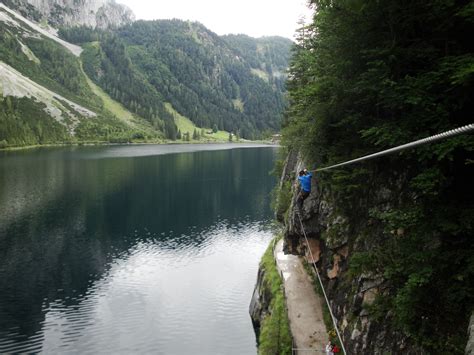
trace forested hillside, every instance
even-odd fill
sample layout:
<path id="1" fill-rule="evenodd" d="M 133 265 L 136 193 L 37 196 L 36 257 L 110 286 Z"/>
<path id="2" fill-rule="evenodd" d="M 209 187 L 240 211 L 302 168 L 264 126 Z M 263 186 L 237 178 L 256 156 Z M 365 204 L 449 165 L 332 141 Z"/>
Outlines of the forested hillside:
<path id="1" fill-rule="evenodd" d="M 248 39 L 254 43 L 254 48 L 241 55 L 241 50 L 199 24 L 176 20 L 139 21 L 121 28 L 113 34 L 95 34 L 100 41 L 87 45 L 83 57 L 87 73 L 107 92 L 134 112 L 153 119 L 157 115 L 165 119 L 164 103 L 170 103 L 177 112 L 193 121 L 197 126 L 205 128 L 216 128 L 234 133 L 244 138 L 254 139 L 279 130 L 281 116 L 285 106 L 284 85 L 291 41 L 283 38 L 269 38 L 264 40 Z M 78 29 L 84 33 L 82 40 L 73 30 L 61 32 L 66 39 L 83 42 L 93 38 L 89 32 Z M 261 40 L 268 54 L 259 57 L 257 45 Z M 177 130 L 169 125 L 166 129 L 168 137 L 172 139 Z"/>
<path id="2" fill-rule="evenodd" d="M 0 74 L 1 80 L 0 93 L 2 99 L 0 103 L 0 145 L 4 147 L 42 144 L 63 142 L 128 140 L 134 134 L 158 137 L 161 133 L 152 131 L 145 122 L 138 121 L 134 124 L 126 123 L 104 109 L 102 100 L 92 91 L 82 70 L 80 61 L 73 53 L 58 42 L 41 34 L 34 28 L 2 7 L 0 11 L 1 18 L 0 25 Z"/>
<path id="3" fill-rule="evenodd" d="M 101 29 L 84 26 L 60 28 L 59 34 L 65 42 L 36 24 L 31 23 L 0 3 L 0 26 L 1 38 L 0 59 L 5 67 L 2 71 L 2 90 L 0 130 L 1 146 L 16 146 L 64 142 L 99 141 L 117 142 L 175 140 L 184 135 L 188 137 L 194 132 L 180 132 L 177 126 L 178 118 L 196 132 L 192 136 L 214 140 L 233 135 L 248 139 L 259 139 L 279 131 L 285 104 L 285 80 L 292 41 L 276 37 L 257 39 L 239 36 L 221 38 L 200 24 L 177 20 L 139 21 L 117 29 Z M 33 7 L 11 2 L 32 20 L 37 15 Z M 50 3 L 44 2 L 42 12 Z M 80 111 L 89 113 L 84 116 Z"/>
<path id="4" fill-rule="evenodd" d="M 249 65 L 253 73 L 258 75 L 266 81 L 271 83 L 283 92 L 287 76 L 287 69 L 293 43 L 285 38 L 279 37 L 263 37 L 256 39 L 242 34 L 237 35 L 226 35 L 221 38 L 237 53 L 238 57 L 243 58 Z"/>
<path id="5" fill-rule="evenodd" d="M 317 173 L 316 180 L 321 210 L 312 212 L 316 220 L 327 220 L 321 230 L 315 229 L 314 236 L 324 242 L 324 266 L 336 269 L 337 277 L 327 276 L 327 282 L 338 318 L 351 353 L 369 353 L 398 352 L 404 345 L 406 353 L 420 349 L 428 353 L 464 353 L 468 320 L 474 307 L 473 164 L 474 136 L 467 134 L 393 155 L 323 173 Z M 284 126 L 284 141 L 288 150 L 301 151 L 306 162 L 316 167 L 327 166 L 408 142 L 473 122 L 474 102 L 474 43 L 471 38 L 474 28 L 473 1 L 313 1 L 316 12 L 313 23 L 300 31 L 290 70 L 289 90 L 290 106 Z"/>
<path id="6" fill-rule="evenodd" d="M 121 103 L 130 110 L 151 122 L 156 129 L 166 132 L 166 136 L 171 139 L 175 139 L 177 131 L 174 124 L 172 115 L 164 109 L 164 99 L 137 69 L 133 65 L 126 51 L 124 44 L 114 34 L 103 34 L 101 38 L 100 42 L 96 42 L 84 44 L 84 50 L 82 57 L 84 65 L 84 69 L 88 76 L 108 93 L 114 99 Z"/>

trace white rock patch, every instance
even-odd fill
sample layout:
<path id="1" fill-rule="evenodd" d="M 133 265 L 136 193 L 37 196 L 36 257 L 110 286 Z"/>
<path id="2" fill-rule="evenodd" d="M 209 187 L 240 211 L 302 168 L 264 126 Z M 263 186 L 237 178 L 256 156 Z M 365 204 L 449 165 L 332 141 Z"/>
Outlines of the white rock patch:
<path id="1" fill-rule="evenodd" d="M 82 117 L 97 117 L 96 113 L 73 102 L 55 93 L 24 76 L 19 72 L 5 63 L 0 61 L 0 92 L 3 96 L 26 97 L 31 98 L 38 102 L 44 103 L 46 106 L 44 110 L 57 121 L 67 127 L 70 134 L 74 135 L 75 128 Z M 64 121 L 64 113 L 71 119 L 69 124 Z M 72 108 L 72 110 L 64 105 L 63 102 Z"/>
<path id="2" fill-rule="evenodd" d="M 39 59 L 34 54 L 30 49 L 29 47 L 24 44 L 21 41 L 17 41 L 20 43 L 22 52 L 26 55 L 29 60 L 35 62 L 36 64 L 40 64 L 41 63 Z"/>
<path id="3" fill-rule="evenodd" d="M 17 21 L 20 21 L 32 28 L 34 30 L 46 37 L 52 39 L 66 48 L 70 51 L 76 56 L 80 56 L 82 49 L 81 47 L 67 42 L 55 36 L 46 30 L 34 23 L 25 18 L 21 15 L 10 9 L 2 3 L 0 3 L 0 9 L 5 10 L 8 14 L 0 10 L 0 21 L 6 22 L 24 31 L 26 29 Z"/>

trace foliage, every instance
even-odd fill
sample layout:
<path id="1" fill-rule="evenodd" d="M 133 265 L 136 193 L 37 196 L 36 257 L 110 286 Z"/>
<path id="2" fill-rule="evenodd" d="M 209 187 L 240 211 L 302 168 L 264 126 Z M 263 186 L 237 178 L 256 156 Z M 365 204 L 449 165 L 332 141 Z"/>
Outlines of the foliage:
<path id="1" fill-rule="evenodd" d="M 228 137 L 228 133 L 224 131 L 218 131 L 216 126 L 216 131 L 211 130 L 207 129 L 200 129 L 192 122 L 187 118 L 181 115 L 177 112 L 169 104 L 165 104 L 166 107 L 173 116 L 175 122 L 178 128 L 177 139 L 181 139 L 180 134 L 182 135 L 183 132 L 194 132 L 196 129 L 196 136 L 199 136 L 199 140 L 210 141 L 217 141 L 224 142 Z"/>
<path id="2" fill-rule="evenodd" d="M 63 30 L 62 35 L 77 42 L 96 40 L 86 45 L 82 56 L 85 70 L 90 77 L 113 98 L 121 103 L 130 110 L 149 120 L 154 126 L 165 130 L 167 137 L 173 139 L 177 136 L 177 128 L 173 125 L 170 111 L 165 109 L 167 103 L 180 114 L 188 118 L 198 127 L 237 132 L 243 137 L 252 139 L 258 137 L 265 130 L 276 131 L 279 127 L 280 115 L 284 108 L 283 85 L 270 84 L 252 74 L 249 64 L 235 59 L 235 55 L 224 41 L 201 25 L 175 20 L 164 21 L 138 21 L 122 28 L 117 33 L 92 31 L 82 28 Z M 266 39 L 267 46 L 279 53 L 277 65 L 282 66 L 285 62 L 282 52 L 289 46 L 284 39 Z M 235 100 L 243 103 L 243 111 L 234 105 Z M 277 51 L 282 45 L 286 42 L 286 47 Z M 271 64 L 272 56 L 266 61 Z"/>
<path id="3" fill-rule="evenodd" d="M 123 42 L 133 64 L 153 87 L 158 92 L 163 96 L 162 100 L 170 103 L 182 115 L 187 117 L 199 127 L 210 128 L 217 126 L 219 130 L 230 132 L 239 131 L 241 136 L 248 139 L 256 138 L 265 130 L 278 131 L 281 114 L 284 108 L 283 88 L 274 87 L 252 73 L 250 65 L 244 59 L 238 59 L 237 54 L 226 42 L 200 24 L 174 20 L 161 20 L 159 21 L 137 21 L 120 29 L 117 34 Z M 235 102 L 243 102 L 243 109 L 239 106 Z"/>
<path id="4" fill-rule="evenodd" d="M 42 14 L 31 4 L 27 2 L 20 0 L 2 0 L 2 4 L 3 2 L 8 8 L 13 9 L 14 9 L 23 16 L 27 18 L 32 19 L 38 22 L 42 21 Z"/>
<path id="5" fill-rule="evenodd" d="M 202 129 L 215 131 L 212 135 L 206 134 L 206 139 L 227 141 L 229 132 L 234 132 L 236 140 L 241 137 L 251 139 L 261 137 L 263 133 L 279 131 L 280 119 L 285 103 L 283 95 L 284 89 L 279 73 L 287 63 L 287 54 L 291 41 L 276 37 L 258 40 L 258 56 L 247 50 L 245 56 L 249 61 L 252 56 L 265 62 L 262 66 L 271 80 L 263 80 L 251 70 L 257 70 L 238 56 L 239 50 L 201 25 L 177 20 L 148 22 L 140 21 L 118 30 L 102 30 L 85 27 L 61 28 L 59 34 L 63 39 L 83 46 L 82 59 L 84 71 L 80 60 L 58 43 L 35 32 L 32 28 L 19 20 L 21 27 L 7 21 L 0 22 L 0 59 L 33 81 L 56 93 L 97 113 L 104 119 L 104 128 L 95 120 L 81 123 L 79 129 L 80 137 L 102 137 L 98 140 L 108 139 L 128 141 L 132 139 L 146 140 L 152 137 L 165 137 L 174 141 L 178 136 L 178 128 L 173 116 L 173 111 L 191 119 L 196 128 L 196 134 L 191 129 L 186 136 L 181 128 L 181 137 L 197 140 L 204 139 Z M 104 109 L 103 95 L 89 82 L 83 72 L 114 100 L 122 104 L 132 115 L 106 100 Z M 120 116 L 116 129 L 108 125 L 113 125 L 114 115 Z M 15 5 L 16 0 L 9 0 L 8 4 Z"/>
<path id="6" fill-rule="evenodd" d="M 0 148 L 5 148 L 9 146 L 19 146 L 43 144 L 62 142 L 67 142 L 71 140 L 65 126 L 61 125 L 51 117 L 44 109 L 45 105 L 26 98 L 18 98 L 7 96 L 0 101 Z"/>
<path id="7" fill-rule="evenodd" d="M 127 119 L 119 120 L 105 108 L 102 98 L 90 84 L 81 67 L 80 61 L 64 47 L 52 40 L 41 36 L 25 36 L 24 31 L 34 31 L 26 25 L 20 29 L 3 21 L 0 30 L 0 59 L 33 81 L 54 92 L 97 113 L 97 118 L 87 118 L 77 114 L 79 122 L 74 125 L 68 116 L 64 116 L 64 122 L 60 123 L 51 117 L 44 105 L 31 98 L 1 97 L 0 138 L 3 147 L 85 141 L 103 141 L 118 142 L 145 141 L 149 139 L 156 139 L 159 134 L 156 130 L 134 119 L 133 122 Z M 122 114 L 123 110 L 114 109 L 118 114 Z M 63 105 L 68 106 L 66 102 L 62 101 Z M 112 106 L 107 102 L 108 108 Z"/>
<path id="8" fill-rule="evenodd" d="M 291 49 L 294 42 L 282 37 L 262 37 L 256 39 L 242 34 L 234 35 L 232 34 L 223 36 L 222 39 L 237 53 L 239 57 L 244 58 L 250 67 L 254 70 L 254 74 L 260 71 L 264 73 L 263 78 L 268 81 L 281 92 L 285 91 L 286 74 L 290 57 Z"/>
<path id="9" fill-rule="evenodd" d="M 313 23 L 301 29 L 291 62 L 289 87 L 290 107 L 284 121 L 284 144 L 290 148 L 300 149 L 315 166 L 325 166 L 344 161 L 470 123 L 474 104 L 474 66 L 473 45 L 468 34 L 473 30 L 470 2 L 435 1 L 364 1 L 348 2 L 342 1 L 311 1 L 317 10 Z M 474 149 L 474 138 L 468 134 L 433 144 L 427 145 L 398 154 L 320 174 L 319 183 L 336 202 L 340 211 L 350 222 L 356 254 L 351 259 L 351 272 L 357 275 L 365 272 L 383 275 L 387 290 L 378 304 L 383 308 L 379 314 L 394 314 L 393 325 L 431 353 L 441 348 L 459 352 L 463 350 L 468 319 L 474 306 L 474 246 L 473 231 L 474 209 L 472 198 L 473 169 L 468 160 Z"/>
<path id="10" fill-rule="evenodd" d="M 271 204 L 276 216 L 279 221 L 284 221 L 290 206 L 292 196 L 291 181 L 284 181 L 281 187 L 276 186 L 272 193 L 272 199 Z"/>
<path id="11" fill-rule="evenodd" d="M 90 42 L 96 42 L 100 41 L 103 37 L 107 35 L 108 31 L 98 29 L 94 29 L 83 25 L 82 26 L 70 27 L 61 27 L 58 32 L 58 35 L 63 39 L 68 42 L 80 45 Z"/>
<path id="12" fill-rule="evenodd" d="M 15 34 L 16 28 L 3 24 L 0 27 L 0 59 L 37 83 L 81 105 L 91 109 L 101 109 L 101 101 L 92 93 L 82 72 L 78 59 L 66 49 L 52 40 L 45 38 L 37 38 L 33 36 L 26 36 L 24 37 L 19 34 Z M 24 54 L 18 38 L 21 38 L 22 43 L 30 49 L 39 62 L 33 61 Z"/>
<path id="13" fill-rule="evenodd" d="M 84 69 L 91 79 L 105 91 L 115 100 L 121 103 L 132 112 L 148 120 L 156 130 L 164 131 L 167 138 L 174 140 L 176 139 L 177 129 L 172 116 L 165 107 L 163 98 L 149 83 L 146 79 L 133 65 L 127 53 L 123 43 L 115 34 L 108 33 L 103 35 L 100 43 L 92 43 L 85 45 L 82 57 L 84 64 Z"/>
<path id="14" fill-rule="evenodd" d="M 282 282 L 276 266 L 273 255 L 272 242 L 262 258 L 260 267 L 265 270 L 263 282 L 263 287 L 268 290 L 272 297 L 270 303 L 269 312 L 261 324 L 259 340 L 259 354 L 263 355 L 278 354 L 292 354 L 292 340 L 289 326 L 289 322 L 285 302 L 285 297 L 282 288 Z"/>

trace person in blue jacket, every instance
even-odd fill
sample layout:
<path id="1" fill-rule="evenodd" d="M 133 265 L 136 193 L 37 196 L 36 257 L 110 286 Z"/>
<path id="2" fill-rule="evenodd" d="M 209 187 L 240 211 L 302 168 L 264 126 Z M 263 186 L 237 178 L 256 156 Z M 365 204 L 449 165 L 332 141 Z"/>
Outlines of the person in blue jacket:
<path id="1" fill-rule="evenodd" d="M 300 187 L 300 192 L 297 199 L 297 204 L 300 209 L 302 208 L 304 200 L 310 195 L 311 189 L 311 183 L 312 173 L 307 171 L 307 169 L 306 169 L 299 171 L 298 181 L 299 179 Z"/>

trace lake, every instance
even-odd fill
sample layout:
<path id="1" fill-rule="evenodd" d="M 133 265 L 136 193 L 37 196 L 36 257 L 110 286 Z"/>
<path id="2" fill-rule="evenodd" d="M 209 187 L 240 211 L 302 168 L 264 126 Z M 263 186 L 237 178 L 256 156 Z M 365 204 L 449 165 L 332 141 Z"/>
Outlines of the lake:
<path id="1" fill-rule="evenodd" d="M 209 145 L 150 145 L 50 148 L 0 153 L 0 352 L 206 354 L 256 354 L 256 341 L 248 311 L 260 259 L 273 235 L 269 196 L 276 179 L 270 175 L 278 148 L 252 145 L 213 144 Z"/>

